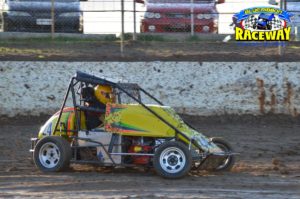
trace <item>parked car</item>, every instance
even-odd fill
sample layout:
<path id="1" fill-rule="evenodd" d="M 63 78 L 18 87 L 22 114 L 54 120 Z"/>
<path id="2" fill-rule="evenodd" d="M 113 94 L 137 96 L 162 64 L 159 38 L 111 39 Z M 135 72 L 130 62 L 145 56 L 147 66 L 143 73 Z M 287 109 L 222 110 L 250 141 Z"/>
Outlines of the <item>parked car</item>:
<path id="1" fill-rule="evenodd" d="M 146 10 L 144 17 L 141 22 L 141 32 L 191 32 L 191 15 L 192 17 L 191 10 L 192 5 L 190 0 L 185 0 L 149 0 L 145 2 Z M 218 29 L 218 15 L 216 7 L 216 3 L 224 3 L 224 0 L 194 0 L 193 8 L 194 12 L 194 31 L 201 33 L 217 33 Z M 142 0 L 137 1 L 143 3 Z"/>
<path id="2" fill-rule="evenodd" d="M 52 8 L 52 4 L 51 0 L 5 0 L 3 17 L 4 19 L 4 31 L 17 31 L 40 32 L 50 32 L 51 30 L 52 19 L 51 12 Z M 54 7 L 55 15 L 54 19 L 55 23 L 55 32 L 72 32 L 83 33 L 83 21 L 82 14 L 80 10 L 80 0 L 55 0 Z"/>

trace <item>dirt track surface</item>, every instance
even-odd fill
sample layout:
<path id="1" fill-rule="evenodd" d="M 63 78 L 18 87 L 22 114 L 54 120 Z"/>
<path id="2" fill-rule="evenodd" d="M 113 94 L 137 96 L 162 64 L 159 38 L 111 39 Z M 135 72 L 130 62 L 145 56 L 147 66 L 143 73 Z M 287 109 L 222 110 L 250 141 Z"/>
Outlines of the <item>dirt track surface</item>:
<path id="1" fill-rule="evenodd" d="M 284 198 L 295 199 L 300 197 L 300 128 L 298 120 L 277 117 L 264 119 L 245 118 L 240 120 L 233 120 L 229 122 L 227 118 L 209 118 L 187 117 L 190 122 L 207 135 L 223 137 L 233 145 L 236 152 L 241 153 L 232 172 L 218 173 L 204 172 L 193 172 L 181 180 L 169 180 L 160 178 L 152 171 L 146 172 L 140 169 L 108 169 L 82 165 L 72 165 L 72 170 L 60 173 L 41 173 L 32 164 L 28 150 L 30 146 L 29 138 L 35 136 L 44 118 L 40 119 L 36 118 L 10 119 L 0 118 L 0 198 L 6 197 L 23 198 L 144 198 L 253 198 L 272 198 L 277 199 Z"/>
<path id="2" fill-rule="evenodd" d="M 0 42 L 0 61 L 89 61 L 200 61 L 260 61 L 279 61 L 292 62 L 300 60 L 300 42 L 286 42 L 286 46 L 283 50 L 283 56 L 278 56 L 278 47 L 273 45 L 265 47 L 263 42 L 258 46 L 247 46 L 243 43 L 231 42 L 227 43 L 214 41 L 180 42 L 151 41 L 147 42 L 137 41 L 128 41 L 125 43 L 123 56 L 120 52 L 120 42 L 116 41 L 106 42 L 108 41 L 86 40 L 79 41 L 73 40 L 60 40 L 56 41 L 42 40 L 10 40 Z"/>

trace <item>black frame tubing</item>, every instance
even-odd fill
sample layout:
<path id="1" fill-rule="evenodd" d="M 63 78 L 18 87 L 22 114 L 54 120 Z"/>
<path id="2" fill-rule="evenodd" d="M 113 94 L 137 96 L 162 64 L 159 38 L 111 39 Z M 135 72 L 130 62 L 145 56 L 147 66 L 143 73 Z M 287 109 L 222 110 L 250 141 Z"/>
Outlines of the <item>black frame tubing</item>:
<path id="1" fill-rule="evenodd" d="M 155 101 L 160 105 L 163 106 L 164 104 L 156 98 L 142 88 L 140 87 L 137 88 L 149 97 Z"/>
<path id="2" fill-rule="evenodd" d="M 179 134 L 189 141 L 190 141 L 192 140 L 188 138 L 188 137 L 175 127 L 159 115 L 154 111 L 152 110 L 144 104 L 139 100 L 133 96 L 124 89 L 121 87 L 117 85 L 114 85 L 118 88 L 141 105 L 147 110 L 158 118 L 168 126 L 174 130 L 175 130 L 176 134 L 176 138 L 177 138 L 177 134 Z"/>
<path id="3" fill-rule="evenodd" d="M 141 91 L 149 97 L 158 103 L 159 105 L 164 106 L 164 104 L 159 100 L 153 96 L 148 92 L 142 88 L 140 87 L 138 87 L 140 91 Z M 183 119 L 182 119 L 189 127 L 195 130 L 196 130 L 195 127 L 194 127 L 189 123 Z"/>
<path id="4" fill-rule="evenodd" d="M 73 105 L 75 108 L 75 112 L 76 124 L 77 132 L 79 131 L 80 127 L 80 122 L 78 114 L 79 113 L 77 112 L 81 110 L 77 110 L 76 96 L 75 93 L 74 87 L 76 83 L 74 84 L 73 85 L 74 78 L 72 78 L 71 85 L 72 83 L 71 87 L 72 97 Z"/>
<path id="5" fill-rule="evenodd" d="M 112 161 L 113 165 L 117 165 L 116 164 L 112 158 L 109 152 L 105 149 L 104 145 L 100 142 L 98 142 L 88 138 L 82 138 L 74 136 L 71 137 L 77 140 L 83 140 L 89 142 L 95 143 L 99 145 L 85 146 L 73 146 L 70 148 L 77 148 L 75 149 L 82 148 L 95 147 L 99 146 L 98 147 L 100 146 L 109 157 L 110 160 Z"/>
<path id="6" fill-rule="evenodd" d="M 97 84 L 102 83 L 110 85 L 119 89 L 122 91 L 141 105 L 147 110 L 154 115 L 168 126 L 174 130 L 175 130 L 175 135 L 176 139 L 178 138 L 178 134 L 179 134 L 192 143 L 197 146 L 198 145 L 194 140 L 189 138 L 174 126 L 167 121 L 154 111 L 147 107 L 143 102 L 132 95 L 123 88 L 116 83 L 111 82 L 107 80 L 103 80 L 94 76 L 91 76 L 97 79 L 93 79 L 82 77 L 80 78 L 76 77 L 72 77 L 66 94 L 64 100 L 63 104 L 60 110 L 59 116 L 56 124 L 55 129 L 56 131 L 59 122 L 61 118 L 62 112 L 64 107 L 70 90 L 72 89 L 72 92 L 73 104 L 76 109 L 75 115 L 77 124 L 78 126 L 78 130 L 80 129 L 79 127 L 79 123 L 76 103 L 74 94 L 75 95 L 73 86 L 73 80 L 75 79 L 78 81 L 82 81 L 88 83 Z M 143 89 L 139 87 L 137 87 L 147 95 L 156 101 L 161 105 L 163 105 L 163 103 L 161 102 L 149 93 Z M 200 145 L 198 147 L 201 149 Z"/>
<path id="7" fill-rule="evenodd" d="M 63 109 L 65 106 L 69 93 L 69 92 L 71 88 L 74 77 L 72 77 L 69 84 L 68 89 L 65 95 L 64 100 L 60 109 L 59 116 L 56 123 L 54 130 L 54 134 L 57 130 L 57 128 L 60 121 L 62 115 Z"/>

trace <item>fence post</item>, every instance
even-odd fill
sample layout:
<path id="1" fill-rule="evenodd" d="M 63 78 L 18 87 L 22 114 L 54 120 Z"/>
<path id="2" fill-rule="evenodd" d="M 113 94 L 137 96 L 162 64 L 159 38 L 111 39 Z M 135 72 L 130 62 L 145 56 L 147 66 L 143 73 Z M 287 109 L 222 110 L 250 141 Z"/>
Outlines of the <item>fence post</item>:
<path id="1" fill-rule="evenodd" d="M 51 38 L 54 39 L 55 25 L 55 8 L 54 1 L 56 0 L 51 0 Z"/>
<path id="2" fill-rule="evenodd" d="M 191 2 L 191 35 L 194 36 L 194 0 L 189 1 Z"/>
<path id="3" fill-rule="evenodd" d="M 279 56 L 282 56 L 283 54 L 283 46 L 281 46 L 281 42 L 278 47 L 278 52 Z M 283 8 L 285 4 L 284 5 L 284 0 L 280 0 L 280 9 L 284 9 Z"/>
<path id="4" fill-rule="evenodd" d="M 123 58 L 124 54 L 124 0 L 121 0 L 121 33 L 120 38 L 121 40 L 120 45 L 120 49 L 121 55 Z"/>
<path id="5" fill-rule="evenodd" d="M 4 6 L 4 1 L 2 0 L 0 0 L 0 32 L 4 32 L 4 22 L 3 18 Z"/>
<path id="6" fill-rule="evenodd" d="M 133 0 L 133 17 L 134 19 L 133 21 L 134 25 L 133 23 L 134 26 L 133 39 L 135 42 L 136 38 L 136 0 Z"/>

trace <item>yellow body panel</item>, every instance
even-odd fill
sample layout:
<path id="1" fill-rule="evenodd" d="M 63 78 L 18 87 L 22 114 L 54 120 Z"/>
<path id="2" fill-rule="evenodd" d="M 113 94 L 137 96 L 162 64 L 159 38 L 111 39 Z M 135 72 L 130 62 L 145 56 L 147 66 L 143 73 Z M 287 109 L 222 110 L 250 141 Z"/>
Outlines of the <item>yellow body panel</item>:
<path id="1" fill-rule="evenodd" d="M 106 131 L 115 133 L 119 133 L 123 135 L 138 136 L 164 137 L 172 137 L 175 135 L 175 131 L 165 124 L 146 109 L 140 105 L 134 104 L 108 104 L 106 109 L 105 126 Z M 169 116 L 164 109 L 159 106 L 152 106 L 147 106 L 157 113 L 169 122 L 177 126 L 177 122 L 173 120 Z"/>
<path id="2" fill-rule="evenodd" d="M 107 104 L 106 108 L 105 125 L 105 130 L 112 133 L 116 133 L 129 136 L 157 137 L 175 137 L 175 130 L 170 127 L 158 118 L 152 113 L 145 109 L 142 105 L 138 104 Z M 187 125 L 184 122 L 176 112 L 170 107 L 166 106 L 150 105 L 146 106 L 156 113 L 165 120 L 184 134 L 187 138 L 195 140 L 199 148 L 200 147 L 205 151 L 216 152 L 220 152 L 220 149 L 207 138 L 207 137 L 191 128 Z M 181 135 L 179 135 L 178 138 L 187 143 L 189 143 L 189 141 Z"/>
<path id="3" fill-rule="evenodd" d="M 58 130 L 54 131 L 56 123 L 57 123 L 59 112 L 56 113 L 50 118 L 48 120 L 41 128 L 39 132 L 38 137 L 40 139 L 46 136 L 52 135 L 55 136 L 62 136 L 68 139 L 69 139 L 70 136 L 74 136 L 76 134 L 75 133 L 71 131 L 75 130 L 76 125 L 75 110 L 74 108 L 68 107 L 63 110 L 62 115 L 60 120 L 61 126 L 59 123 L 58 126 Z M 85 117 L 82 111 L 81 114 L 81 124 L 80 124 L 82 129 L 86 129 L 85 118 Z"/>
<path id="4" fill-rule="evenodd" d="M 137 136 L 159 138 L 175 137 L 175 130 L 167 125 L 152 113 L 139 104 L 106 104 L 106 112 L 104 121 L 105 129 L 108 133 L 115 133 L 130 136 Z M 207 137 L 186 125 L 180 117 L 170 106 L 146 105 L 150 109 L 184 134 L 185 136 L 179 134 L 178 138 L 188 144 L 191 139 L 195 140 L 197 146 L 202 148 L 204 151 L 217 152 L 221 151 L 215 144 L 211 143 Z M 76 129 L 75 108 L 64 108 L 60 122 L 64 125 L 61 125 L 61 132 L 60 129 L 60 125 L 58 125 L 58 131 L 53 132 L 59 115 L 59 113 L 57 113 L 51 117 L 41 129 L 38 136 L 39 139 L 51 135 L 62 136 L 69 140 L 70 140 L 70 136 L 76 135 L 71 131 Z M 86 124 L 83 112 L 80 115 L 81 130 L 86 130 Z"/>

